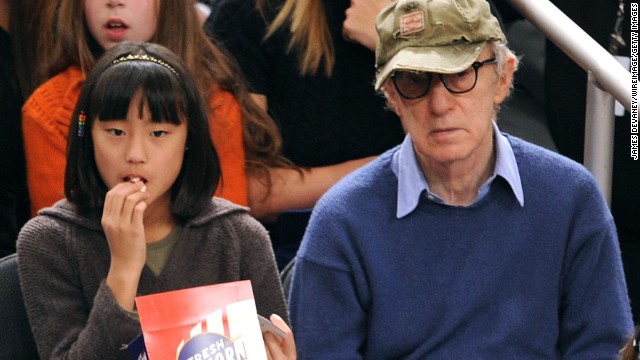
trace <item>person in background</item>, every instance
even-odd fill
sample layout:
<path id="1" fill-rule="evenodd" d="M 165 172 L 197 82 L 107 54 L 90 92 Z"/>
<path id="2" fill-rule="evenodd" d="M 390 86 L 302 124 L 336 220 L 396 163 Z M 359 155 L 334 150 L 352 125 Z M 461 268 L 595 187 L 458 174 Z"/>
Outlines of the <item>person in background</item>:
<path id="1" fill-rule="evenodd" d="M 141 332 L 139 319 L 135 311 L 135 296 L 240 280 L 251 280 L 258 313 L 271 317 L 276 324 L 284 327 L 286 335 L 281 341 L 272 336 L 264 337 L 272 359 L 295 359 L 295 347 L 290 329 L 286 325 L 287 309 L 268 235 L 263 227 L 241 207 L 219 198 L 212 198 L 221 177 L 219 160 L 209 135 L 207 110 L 197 84 L 177 55 L 156 44 L 123 42 L 113 47 L 96 63 L 84 84 L 75 108 L 69 132 L 64 191 L 66 197 L 31 220 L 21 230 L 17 244 L 19 272 L 28 316 L 41 359 L 82 359 L 98 353 L 101 358 L 128 358 L 128 354 L 118 350 Z"/>
<path id="2" fill-rule="evenodd" d="M 25 100 L 37 86 L 46 80 L 43 71 L 52 46 L 50 26 L 58 1 L 24 0 L 0 0 L 0 120 L 3 130 L 0 136 L 0 152 L 4 156 L 2 172 L 0 176 L 0 257 L 15 252 L 15 243 L 19 229 L 29 218 L 29 196 L 28 196 L 20 110 Z"/>
<path id="3" fill-rule="evenodd" d="M 542 90 L 546 121 L 559 153 L 583 164 L 585 147 L 591 144 L 585 144 L 585 129 L 587 78 L 587 72 L 552 42 L 546 38 L 543 61 L 545 70 Z M 640 179 L 640 166 L 631 156 L 630 112 L 626 110 L 622 116 L 616 116 L 613 143 L 612 183 L 611 190 L 611 210 L 617 227 L 623 262 L 635 323 L 640 323 L 640 285 L 636 279 L 640 278 L 640 223 L 637 219 L 640 212 L 640 188 L 637 184 Z M 553 4 L 579 26 L 600 45 L 614 55 L 629 57 L 631 48 L 630 13 L 630 1 L 593 0 L 587 7 L 579 0 L 552 0 Z M 506 0 L 495 0 L 496 5 L 508 23 L 522 19 Z M 618 39 L 623 39 L 622 43 L 618 44 Z"/>
<path id="4" fill-rule="evenodd" d="M 272 115 L 282 135 L 284 155 L 294 163 L 303 167 L 314 167 L 324 170 L 326 179 L 333 179 L 345 172 L 340 169 L 351 164 L 363 164 L 402 141 L 404 133 L 397 116 L 392 112 L 384 110 L 384 100 L 369 85 L 374 74 L 375 16 L 389 2 L 380 0 L 339 1 L 305 0 L 218 0 L 212 2 L 211 14 L 205 25 L 211 36 L 235 56 L 248 80 L 253 99 Z M 289 212 L 263 222 L 270 230 L 281 268 L 295 255 L 308 220 L 309 212 Z M 282 197 L 283 193 L 273 190 L 266 200 Z"/>
<path id="5" fill-rule="evenodd" d="M 634 334 L 625 345 L 621 351 L 619 360 L 640 360 L 640 326 L 637 326 Z"/>
<path id="6" fill-rule="evenodd" d="M 615 125 L 613 137 L 613 163 L 608 165 L 612 172 L 611 185 L 611 210 L 616 224 L 635 323 L 640 323 L 640 284 L 637 280 L 640 276 L 640 194 L 640 164 L 631 157 L 631 114 L 626 110 L 623 115 L 615 117 Z M 560 153 L 582 164 L 585 146 L 592 146 L 585 143 L 585 128 L 587 73 L 549 40 L 546 44 L 545 102 L 547 119 L 552 135 Z M 630 57 L 631 52 L 630 1 L 615 1 L 597 0 L 584 7 L 582 2 L 574 0 L 554 0 L 554 4 L 592 37 L 596 41 L 615 55 Z M 612 50 L 612 36 L 617 30 L 625 43 Z M 620 5 L 624 6 L 620 27 L 616 29 L 617 14 Z"/>
<path id="7" fill-rule="evenodd" d="M 376 49 L 376 89 L 382 91 L 390 107 L 398 114 L 407 133 L 403 143 L 339 182 L 320 199 L 313 212 L 295 263 L 289 305 L 298 353 L 301 358 L 430 359 L 468 358 L 513 359 L 543 358 L 552 359 L 614 358 L 634 329 L 614 221 L 592 175 L 581 165 L 561 155 L 501 132 L 495 120 L 500 106 L 509 95 L 519 60 L 506 44 L 504 33 L 485 0 L 400 0 L 380 13 L 376 24 L 380 40 Z"/>
<path id="8" fill-rule="evenodd" d="M 38 88 L 23 107 L 23 127 L 27 165 L 27 173 L 33 216 L 39 210 L 52 204 L 63 197 L 62 188 L 66 140 L 71 114 L 85 76 L 92 68 L 98 56 L 123 40 L 148 41 L 164 45 L 182 58 L 195 78 L 208 103 L 211 135 L 221 160 L 223 180 L 216 194 L 238 204 L 250 206 L 252 216 L 268 217 L 281 211 L 312 206 L 320 195 L 339 178 L 354 169 L 358 164 L 341 167 L 342 173 L 324 178 L 321 172 L 305 171 L 294 166 L 282 155 L 280 134 L 273 120 L 249 98 L 244 79 L 233 59 L 209 41 L 199 21 L 199 13 L 195 6 L 195 0 L 62 0 L 56 23 L 56 45 L 49 73 L 55 76 Z M 271 192 L 283 194 L 266 202 L 263 197 Z"/>
<path id="9" fill-rule="evenodd" d="M 3 132 L 0 136 L 1 152 L 3 156 L 3 170 L 0 176 L 0 257 L 10 254 L 15 252 L 15 242 L 19 228 L 29 217 L 23 218 L 19 213 L 19 188 L 26 189 L 26 183 L 24 165 L 24 155 L 22 149 L 22 143 L 20 113 L 20 95 L 18 83 L 15 74 L 15 67 L 11 51 L 11 43 L 9 34 L 10 4 L 8 0 L 0 0 L 0 124 L 2 124 Z"/>

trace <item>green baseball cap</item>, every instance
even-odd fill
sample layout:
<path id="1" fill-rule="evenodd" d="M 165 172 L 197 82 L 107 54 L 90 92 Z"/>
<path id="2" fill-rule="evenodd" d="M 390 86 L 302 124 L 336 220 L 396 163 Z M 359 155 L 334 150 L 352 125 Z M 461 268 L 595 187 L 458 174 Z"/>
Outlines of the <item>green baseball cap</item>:
<path id="1" fill-rule="evenodd" d="M 378 91 L 384 82 L 394 70 L 400 69 L 441 73 L 457 73 L 469 67 L 478 57 L 488 40 L 498 40 L 506 42 L 506 38 L 497 19 L 492 15 L 488 2 L 484 0 L 399 0 L 386 8 L 378 15 L 376 23 L 379 39 L 376 50 L 376 65 L 377 71 L 375 87 Z"/>

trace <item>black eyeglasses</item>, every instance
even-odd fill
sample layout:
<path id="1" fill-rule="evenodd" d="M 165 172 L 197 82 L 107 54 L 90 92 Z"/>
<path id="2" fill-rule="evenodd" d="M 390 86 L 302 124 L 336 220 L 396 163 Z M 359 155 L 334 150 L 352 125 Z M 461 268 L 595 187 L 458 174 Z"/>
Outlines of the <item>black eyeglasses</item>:
<path id="1" fill-rule="evenodd" d="M 469 68 L 460 72 L 452 74 L 448 74 L 402 70 L 394 71 L 391 77 L 395 87 L 400 95 L 406 99 L 416 99 L 425 96 L 430 89 L 434 74 L 438 76 L 448 91 L 455 94 L 459 94 L 471 91 L 476 85 L 478 74 L 478 70 L 485 65 L 496 63 L 496 57 L 482 61 L 477 61 L 471 64 Z"/>

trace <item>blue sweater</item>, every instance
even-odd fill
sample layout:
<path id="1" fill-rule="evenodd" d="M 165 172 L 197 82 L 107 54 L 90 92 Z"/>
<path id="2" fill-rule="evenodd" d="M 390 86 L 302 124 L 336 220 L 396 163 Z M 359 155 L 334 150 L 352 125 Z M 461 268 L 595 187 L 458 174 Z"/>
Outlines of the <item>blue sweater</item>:
<path id="1" fill-rule="evenodd" d="M 398 179 L 391 169 L 391 158 L 398 148 L 390 150 L 374 162 L 344 179 L 326 194 L 316 206 L 298 255 L 290 300 L 290 313 L 300 359 L 337 359 L 613 359 L 633 329 L 630 309 L 613 219 L 592 177 L 581 165 L 541 148 L 510 137 L 521 178 L 525 199 L 524 206 L 520 206 L 509 186 L 501 177 L 495 179 L 487 195 L 470 207 L 450 207 L 421 198 L 416 210 L 400 219 L 396 217 Z"/>

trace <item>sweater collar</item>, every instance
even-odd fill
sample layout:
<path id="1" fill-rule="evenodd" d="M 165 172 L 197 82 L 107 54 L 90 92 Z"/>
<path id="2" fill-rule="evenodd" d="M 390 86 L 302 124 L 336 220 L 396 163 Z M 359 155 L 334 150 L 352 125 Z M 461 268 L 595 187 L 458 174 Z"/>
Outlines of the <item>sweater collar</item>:
<path id="1" fill-rule="evenodd" d="M 402 218 L 415 210 L 418 205 L 422 192 L 426 191 L 428 200 L 447 205 L 444 201 L 435 194 L 431 193 L 424 174 L 419 166 L 411 138 L 408 133 L 398 151 L 392 157 L 392 169 L 398 179 L 397 209 L 396 214 L 398 218 Z M 513 150 L 509 141 L 505 134 L 501 133 L 494 120 L 493 125 L 496 147 L 496 162 L 493 174 L 481 188 L 474 204 L 489 192 L 491 183 L 499 176 L 506 180 L 520 205 L 524 207 L 524 196 L 519 171 Z"/>
<path id="2" fill-rule="evenodd" d="M 84 214 L 80 214 L 76 206 L 64 199 L 57 202 L 54 206 L 42 209 L 38 214 L 58 218 L 67 221 L 94 231 L 102 231 L 102 227 L 100 221 L 100 215 L 88 216 Z M 248 208 L 240 206 L 221 198 L 214 197 L 212 201 L 205 207 L 205 209 L 193 218 L 187 221 L 184 227 L 193 226 L 199 226 L 210 222 L 212 219 L 224 216 L 231 213 L 240 212 L 247 212 Z"/>

